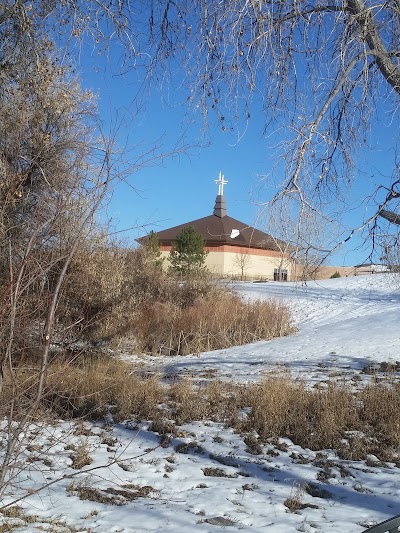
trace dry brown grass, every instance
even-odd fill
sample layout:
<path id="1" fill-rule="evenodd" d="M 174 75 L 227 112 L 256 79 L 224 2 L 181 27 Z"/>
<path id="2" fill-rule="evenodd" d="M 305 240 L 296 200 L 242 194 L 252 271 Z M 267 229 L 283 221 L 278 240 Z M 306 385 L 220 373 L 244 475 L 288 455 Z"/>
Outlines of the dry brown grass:
<path id="1" fill-rule="evenodd" d="M 87 416 L 92 417 L 104 417 L 107 413 L 111 412 L 116 420 L 121 420 L 133 417 L 148 419 L 152 419 L 158 411 L 158 404 L 162 403 L 164 395 L 163 388 L 157 375 L 144 379 L 134 375 L 132 366 L 108 356 L 97 357 L 82 368 L 73 364 L 66 367 L 62 363 L 58 369 L 53 366 L 47 384 L 45 399 L 46 403 L 53 409 L 57 410 L 62 414 L 77 417 Z"/>
<path id="2" fill-rule="evenodd" d="M 80 359 L 69 361 L 61 358 L 53 360 L 50 365 L 40 409 L 38 416 L 42 417 L 47 412 L 54 412 L 63 417 L 86 418 L 103 418 L 111 412 L 116 420 L 120 420 L 135 417 L 146 419 L 151 419 L 158 411 L 158 404 L 162 403 L 164 396 L 164 390 L 157 375 L 145 380 L 135 375 L 133 366 L 106 355 L 84 358 L 85 364 Z M 13 409 L 23 411 L 29 403 L 34 392 L 38 375 L 34 368 L 22 368 L 16 374 L 17 383 L 11 383 L 7 373 L 0 399 L 0 403 L 4 416 L 15 397 L 13 386 L 18 388 L 19 393 Z"/>
<path id="3" fill-rule="evenodd" d="M 100 503 L 119 506 L 124 505 L 130 501 L 133 501 L 139 498 L 146 498 L 158 492 L 150 486 L 142 486 L 130 484 L 125 484 L 118 488 L 110 487 L 103 489 L 99 489 L 86 484 L 83 482 L 72 482 L 67 488 L 67 492 L 76 493 L 81 500 L 87 500 Z"/>
<path id="4" fill-rule="evenodd" d="M 84 245 L 75 258 L 69 270 L 60 304 L 60 333 L 72 340 L 83 339 L 93 342 L 101 341 L 114 342 L 126 337 L 134 339 L 136 350 L 146 353 L 170 355 L 195 353 L 232 346 L 289 334 L 293 331 L 289 309 L 279 302 L 246 302 L 221 283 L 217 284 L 208 271 L 201 271 L 182 280 L 167 276 L 162 270 L 160 264 L 151 260 L 144 249 L 128 250 L 89 242 Z"/>
<path id="5" fill-rule="evenodd" d="M 196 298 L 206 294 L 212 287 L 211 276 L 205 272 L 187 279 L 183 284 L 176 280 L 170 279 L 163 271 L 160 263 L 149 255 L 144 247 L 134 250 L 121 248 L 116 245 L 107 244 L 100 239 L 84 243 L 75 257 L 69 269 L 59 307 L 60 311 L 60 325 L 68 328 L 68 335 L 63 332 L 63 340 L 68 337 L 72 340 L 81 339 L 92 341 L 114 341 L 135 332 L 140 321 L 139 317 L 153 305 L 173 304 L 181 308 L 186 308 L 192 305 Z"/>
<path id="6" fill-rule="evenodd" d="M 380 440 L 384 440 L 387 444 L 395 446 L 400 440 L 400 383 L 389 379 L 389 383 L 378 383 L 372 384 L 363 389 L 359 394 L 359 399 L 363 407 L 360 411 L 360 416 L 363 426 L 369 428 L 373 428 L 375 434 L 379 434 Z"/>
<path id="7" fill-rule="evenodd" d="M 70 458 L 72 461 L 71 467 L 77 470 L 81 470 L 85 466 L 92 464 L 93 460 L 91 456 L 90 457 L 90 452 L 86 443 L 81 442 L 78 446 L 74 447 L 73 453 L 70 454 Z"/>
<path id="8" fill-rule="evenodd" d="M 151 302 L 143 307 L 138 314 L 134 322 L 138 347 L 142 351 L 146 353 L 172 355 L 185 355 L 251 343 L 263 339 L 269 339 L 286 335 L 294 332 L 288 307 L 277 301 L 263 301 L 247 302 L 237 295 L 218 287 L 213 287 L 206 296 L 200 296 L 189 307 L 182 307 L 171 301 L 160 304 L 156 302 Z"/>
<path id="9" fill-rule="evenodd" d="M 263 443 L 275 441 L 280 437 L 287 437 L 300 446 L 315 450 L 336 449 L 340 456 L 347 459 L 366 460 L 369 454 L 374 454 L 380 461 L 393 461 L 400 464 L 397 448 L 400 440 L 400 385 L 392 380 L 386 382 L 372 383 L 359 391 L 333 381 L 323 389 L 308 388 L 305 383 L 294 381 L 289 374 L 275 374 L 256 384 L 238 385 L 211 380 L 208 384 L 199 386 L 189 380 L 182 380 L 170 385 L 162 384 L 158 375 L 144 378 L 134 374 L 133 366 L 113 358 L 104 356 L 86 360 L 84 365 L 77 363 L 53 362 L 46 386 L 41 412 L 55 412 L 58 416 L 91 418 L 104 417 L 111 412 L 115 420 L 134 419 L 152 420 L 152 429 L 168 441 L 167 437 L 177 432 L 176 426 L 195 420 L 207 420 L 220 421 L 242 433 L 249 448 L 259 451 Z M 6 380 L 1 397 L 2 406 L 6 405 L 9 384 Z M 20 372 L 23 385 L 29 381 L 26 373 Z M 20 402 L 22 408 L 29 400 L 29 392 Z"/>
<path id="10" fill-rule="evenodd" d="M 168 394 L 169 404 L 171 411 L 171 417 L 179 424 L 185 423 L 195 420 L 206 420 L 223 421 L 231 425 L 235 425 L 238 415 L 240 398 L 239 387 L 230 384 L 217 381 L 211 381 L 208 385 L 200 387 L 195 386 L 190 380 L 183 380 L 169 387 Z"/>
<path id="11" fill-rule="evenodd" d="M 305 383 L 294 382 L 289 376 L 278 377 L 274 376 L 266 379 L 259 384 L 248 387 L 246 400 L 251 409 L 249 417 L 246 424 L 248 428 L 256 430 L 262 438 L 286 436 L 294 440 L 300 445 L 313 449 L 321 449 L 338 445 L 345 432 L 359 427 L 359 419 L 357 411 L 357 404 L 354 393 L 348 387 L 332 383 L 325 389 L 308 389 Z"/>
<path id="12" fill-rule="evenodd" d="M 262 383 L 246 387 L 243 400 L 250 408 L 250 413 L 247 419 L 242 422 L 242 430 L 255 430 L 265 440 L 274 437 L 288 437 L 294 442 L 304 447 L 316 450 L 332 448 L 338 450 L 339 455 L 349 459 L 365 459 L 368 453 L 372 453 L 383 460 L 388 460 L 387 452 L 395 462 L 399 461 L 398 455 L 394 452 L 400 437 L 400 421 L 399 417 L 400 401 L 400 387 L 398 383 L 374 383 L 358 392 L 353 390 L 349 386 L 332 382 L 324 389 L 308 389 L 305 383 L 293 382 L 289 376 L 266 378 Z"/>

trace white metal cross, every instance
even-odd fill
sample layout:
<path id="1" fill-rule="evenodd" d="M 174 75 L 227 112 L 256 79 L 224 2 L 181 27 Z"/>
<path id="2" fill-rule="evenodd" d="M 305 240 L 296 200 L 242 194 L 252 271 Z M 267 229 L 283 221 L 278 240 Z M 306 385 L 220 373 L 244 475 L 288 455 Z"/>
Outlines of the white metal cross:
<path id="1" fill-rule="evenodd" d="M 223 189 L 224 185 L 228 183 L 224 178 L 221 171 L 220 171 L 218 180 L 215 180 L 215 183 L 218 184 L 218 195 L 222 196 L 223 194 Z"/>

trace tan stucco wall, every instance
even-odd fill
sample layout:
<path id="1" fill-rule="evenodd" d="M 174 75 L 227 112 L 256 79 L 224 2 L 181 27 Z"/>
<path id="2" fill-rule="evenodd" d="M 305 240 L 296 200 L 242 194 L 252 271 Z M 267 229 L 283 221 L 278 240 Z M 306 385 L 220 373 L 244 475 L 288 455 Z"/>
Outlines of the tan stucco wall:
<path id="1" fill-rule="evenodd" d="M 286 258 L 282 258 L 282 254 L 278 252 L 267 250 L 251 249 L 236 247 L 229 245 L 214 247 L 204 247 L 208 253 L 205 264 L 210 271 L 218 275 L 240 278 L 242 273 L 240 260 L 244 255 L 244 263 L 243 274 L 245 278 L 254 279 L 260 278 L 274 280 L 274 269 L 279 268 L 288 270 L 288 280 L 292 279 L 292 270 L 290 261 Z M 169 263 L 168 259 L 170 248 L 166 246 L 161 246 L 161 253 L 164 258 L 164 267 L 168 269 Z M 243 255 L 239 252 L 244 252 Z"/>
<path id="2" fill-rule="evenodd" d="M 206 260 L 206 265 L 209 270 L 217 275 L 237 278 L 241 278 L 241 268 L 239 258 L 242 251 L 248 256 L 248 260 L 244 259 L 245 265 L 243 273 L 245 279 L 263 279 L 274 280 L 274 269 L 279 268 L 288 270 L 288 281 L 295 281 L 303 279 L 329 279 L 335 272 L 339 273 L 341 277 L 362 275 L 374 273 L 371 268 L 350 266 L 346 267 L 326 266 L 321 266 L 317 268 L 309 267 L 309 272 L 304 275 L 304 270 L 301 265 L 292 263 L 287 257 L 283 258 L 280 252 L 269 250 L 241 248 L 230 245 L 220 245 L 222 246 L 204 247 L 208 254 Z M 161 247 L 161 253 L 164 258 L 164 268 L 168 269 L 169 263 L 168 258 L 171 247 L 165 245 Z"/>
<path id="3" fill-rule="evenodd" d="M 265 255 L 259 255 L 249 254 L 245 256 L 244 261 L 243 275 L 247 278 L 260 278 L 274 280 L 274 269 L 279 268 L 288 271 L 288 279 L 291 279 L 291 267 L 289 261 L 281 257 Z M 242 275 L 241 261 L 242 255 L 235 252 L 225 252 L 224 255 L 225 260 L 224 269 L 224 274 L 230 276 L 237 277 Z M 219 255 L 215 253 L 210 255 Z"/>

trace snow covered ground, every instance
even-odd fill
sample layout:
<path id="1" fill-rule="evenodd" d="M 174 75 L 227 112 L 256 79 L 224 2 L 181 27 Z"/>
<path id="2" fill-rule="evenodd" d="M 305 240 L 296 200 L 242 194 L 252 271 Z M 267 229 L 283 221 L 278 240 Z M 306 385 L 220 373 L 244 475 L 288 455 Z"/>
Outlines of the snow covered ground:
<path id="1" fill-rule="evenodd" d="M 31 497 L 19 503 L 31 519 L 13 517 L 14 531 L 33 532 L 39 531 L 96 533 L 117 532 L 143 533 L 156 531 L 185 532 L 215 532 L 224 529 L 254 532 L 306 532 L 359 533 L 369 526 L 400 513 L 400 470 L 390 463 L 342 461 L 330 450 L 315 452 L 300 448 L 285 438 L 277 445 L 264 445 L 260 455 L 252 455 L 240 435 L 214 422 L 193 423 L 180 427 L 178 435 L 163 447 L 157 434 L 150 432 L 147 421 L 131 421 L 125 424 L 104 427 L 100 425 L 67 423 L 46 427 L 45 432 L 32 432 L 27 467 L 16 478 L 6 503 L 29 491 Z M 310 382 L 322 381 L 334 375 L 347 380 L 369 365 L 400 360 L 400 293 L 391 277 L 380 274 L 368 277 L 346 278 L 307 283 L 307 287 L 289 283 L 238 283 L 238 290 L 247 298 L 281 298 L 293 308 L 298 332 L 290 337 L 191 356 L 160 359 L 125 354 L 126 359 L 141 362 L 143 372 L 157 371 L 166 376 L 190 376 L 199 381 L 213 375 L 220 379 L 239 381 L 255 381 L 280 366 Z M 71 455 L 81 448 L 87 450 L 93 462 L 83 468 L 85 474 L 73 469 Z M 291 498 L 301 505 L 299 510 L 291 512 L 285 504 Z M 89 499 L 89 485 L 103 503 Z M 44 483 L 54 483 L 36 494 L 35 489 Z M 74 476 L 56 482 L 61 475 Z"/>
<path id="2" fill-rule="evenodd" d="M 350 374 L 376 362 L 400 360 L 400 292 L 394 275 L 363 276 L 308 282 L 306 287 L 296 283 L 239 283 L 236 288 L 248 299 L 264 299 L 277 298 L 288 303 L 292 309 L 298 331 L 296 335 L 268 341 L 263 341 L 226 350 L 219 350 L 202 354 L 201 357 L 172 357 L 162 361 L 158 358 L 142 358 L 143 368 L 156 368 L 167 375 L 196 373 L 199 377 L 209 369 L 217 371 L 218 377 L 238 381 L 248 381 L 257 380 L 269 370 L 276 370 L 277 366 L 283 366 L 295 374 L 311 380 L 318 368 L 318 380 L 321 380 L 321 371 L 326 368 L 328 376 L 333 370 Z"/>

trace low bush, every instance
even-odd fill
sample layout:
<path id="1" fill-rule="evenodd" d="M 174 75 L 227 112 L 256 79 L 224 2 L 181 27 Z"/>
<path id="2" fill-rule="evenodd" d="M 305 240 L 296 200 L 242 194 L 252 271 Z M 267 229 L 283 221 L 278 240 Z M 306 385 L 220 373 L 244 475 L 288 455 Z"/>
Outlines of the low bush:
<path id="1" fill-rule="evenodd" d="M 41 417 L 46 413 L 54 413 L 65 418 L 83 418 L 104 419 L 111 413 L 116 421 L 132 417 L 151 419 L 158 413 L 158 405 L 164 401 L 164 389 L 157 375 L 145 380 L 135 375 L 134 368 L 130 365 L 106 355 L 95 355 L 91 357 L 74 358 L 69 361 L 65 358 L 55 359 L 49 367 L 46 383 L 41 402 L 41 408 L 37 416 Z M 0 396 L 0 414 L 5 415 L 12 404 L 14 412 L 23 414 L 36 392 L 38 376 L 34 368 L 21 368 L 15 371 L 12 382 L 7 372 Z"/>
<path id="2" fill-rule="evenodd" d="M 247 390 L 246 401 L 251 410 L 245 429 L 254 430 L 263 438 L 287 436 L 303 447 L 314 449 L 321 449 L 338 446 L 345 432 L 352 429 L 358 429 L 360 425 L 355 396 L 349 387 L 334 384 L 330 384 L 326 389 L 308 389 L 304 383 L 294 381 L 289 377 L 274 377 L 263 380 L 260 384 L 249 386 Z"/>
<path id="3" fill-rule="evenodd" d="M 348 459 L 365 459 L 368 454 L 373 454 L 385 462 L 390 458 L 399 463 L 396 447 L 400 437 L 400 429 L 398 414 L 400 407 L 399 383 L 374 383 L 356 392 L 348 386 L 332 382 L 326 388 L 310 389 L 303 383 L 294 381 L 288 376 L 279 377 L 274 376 L 256 384 L 247 386 L 242 393 L 242 401 L 250 410 L 248 417 L 241 422 L 241 431 L 256 431 L 264 441 L 271 438 L 287 437 L 300 446 L 316 450 L 333 448 L 337 450 L 338 454 Z"/>
<path id="4" fill-rule="evenodd" d="M 127 419 L 131 417 L 150 419 L 157 413 L 158 405 L 163 402 L 164 395 L 162 386 L 157 375 L 145 380 L 133 374 L 132 366 L 110 357 L 95 357 L 94 362 L 89 362 L 83 367 L 73 364 L 68 367 L 64 365 L 52 366 L 52 371 L 48 378 L 44 399 L 46 405 L 63 416 L 79 417 L 86 416 L 94 418 L 103 418 L 110 412 L 116 420 Z"/>
<path id="5" fill-rule="evenodd" d="M 63 339 L 72 342 L 85 340 L 94 343 L 101 341 L 111 341 L 127 335 L 132 329 L 132 318 L 143 303 L 149 301 L 168 300 L 169 289 L 165 284 L 160 264 L 149 259 L 144 250 L 126 250 L 117 246 L 86 243 L 79 251 L 69 269 L 60 303 L 60 320 L 59 329 Z M 66 327 L 69 335 L 65 335 Z"/>

